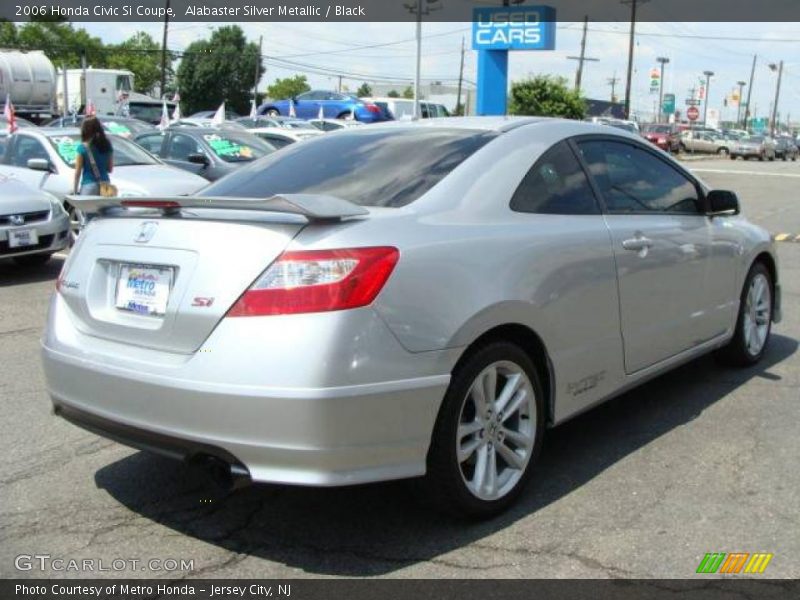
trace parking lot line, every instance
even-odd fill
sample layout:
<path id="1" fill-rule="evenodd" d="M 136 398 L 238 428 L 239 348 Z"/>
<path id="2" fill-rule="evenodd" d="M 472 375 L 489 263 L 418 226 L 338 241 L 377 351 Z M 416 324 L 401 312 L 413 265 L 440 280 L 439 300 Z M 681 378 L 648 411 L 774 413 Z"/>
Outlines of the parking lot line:
<path id="1" fill-rule="evenodd" d="M 690 171 L 699 172 L 729 174 L 734 174 L 752 176 L 770 176 L 777 177 L 800 178 L 800 173 L 779 173 L 771 172 L 751 171 L 720 169 L 714 169 L 694 168 Z"/>

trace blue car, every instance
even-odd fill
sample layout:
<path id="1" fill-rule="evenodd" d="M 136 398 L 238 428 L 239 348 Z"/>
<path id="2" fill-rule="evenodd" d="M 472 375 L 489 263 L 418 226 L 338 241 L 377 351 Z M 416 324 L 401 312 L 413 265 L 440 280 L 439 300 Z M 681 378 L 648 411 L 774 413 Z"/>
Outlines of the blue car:
<path id="1" fill-rule="evenodd" d="M 353 96 L 336 92 L 320 90 L 312 90 L 299 95 L 293 98 L 266 102 L 258 108 L 258 115 L 277 116 L 290 116 L 290 103 L 294 104 L 295 115 L 301 119 L 313 119 L 318 118 L 321 107 L 326 118 L 342 119 L 354 115 L 356 120 L 367 123 L 389 120 L 389 116 L 376 105 L 359 99 Z"/>

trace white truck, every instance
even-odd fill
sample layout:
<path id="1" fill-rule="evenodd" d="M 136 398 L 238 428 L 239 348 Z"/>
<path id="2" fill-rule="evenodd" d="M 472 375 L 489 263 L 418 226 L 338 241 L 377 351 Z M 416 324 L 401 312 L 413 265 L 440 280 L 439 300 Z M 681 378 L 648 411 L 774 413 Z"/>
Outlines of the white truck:
<path id="1" fill-rule="evenodd" d="M 48 118 L 57 112 L 55 100 L 56 94 L 56 71 L 52 63 L 42 51 L 27 51 L 0 49 L 0 103 L 4 103 L 7 96 L 11 100 L 17 115 L 36 121 Z"/>
<path id="2" fill-rule="evenodd" d="M 155 124 L 159 122 L 162 111 L 162 101 L 133 91 L 134 75 L 131 71 L 115 69 L 90 68 L 84 69 L 68 69 L 59 73 L 57 99 L 58 106 L 62 114 L 85 111 L 84 103 L 93 102 L 97 116 L 110 115 L 125 115 Z M 167 102 L 168 109 L 171 115 L 175 103 Z"/>

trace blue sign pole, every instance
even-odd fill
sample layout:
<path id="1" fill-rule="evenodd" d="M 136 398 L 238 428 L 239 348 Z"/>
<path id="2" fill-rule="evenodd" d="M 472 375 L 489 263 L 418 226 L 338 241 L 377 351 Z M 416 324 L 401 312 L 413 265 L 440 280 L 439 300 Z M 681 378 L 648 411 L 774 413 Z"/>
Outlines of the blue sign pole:
<path id="1" fill-rule="evenodd" d="M 555 11 L 552 7 L 542 6 L 515 6 L 509 7 L 475 8 L 473 14 L 473 49 L 478 51 L 477 115 L 505 115 L 507 108 L 508 66 L 508 50 L 551 50 L 555 48 Z"/>
<path id="2" fill-rule="evenodd" d="M 476 114 L 481 115 L 506 115 L 507 103 L 508 56 L 507 50 L 478 50 L 478 82 L 476 102 Z"/>

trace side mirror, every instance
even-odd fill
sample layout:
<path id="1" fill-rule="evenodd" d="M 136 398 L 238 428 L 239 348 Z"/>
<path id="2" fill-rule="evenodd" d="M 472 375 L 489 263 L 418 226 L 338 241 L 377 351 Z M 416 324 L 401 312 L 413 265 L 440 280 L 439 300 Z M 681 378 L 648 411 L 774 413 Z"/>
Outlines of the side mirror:
<path id="1" fill-rule="evenodd" d="M 198 153 L 189 154 L 187 158 L 188 162 L 196 164 L 207 165 L 209 164 L 209 160 L 204 154 Z"/>
<path id="2" fill-rule="evenodd" d="M 708 208 L 707 215 L 711 216 L 734 215 L 739 214 L 740 210 L 740 204 L 737 196 L 733 191 L 713 190 L 707 194 Z"/>
<path id="3" fill-rule="evenodd" d="M 28 159 L 26 164 L 28 168 L 32 170 L 50 172 L 51 170 L 51 166 L 50 162 L 46 159 L 36 158 L 31 158 L 33 159 Z"/>

